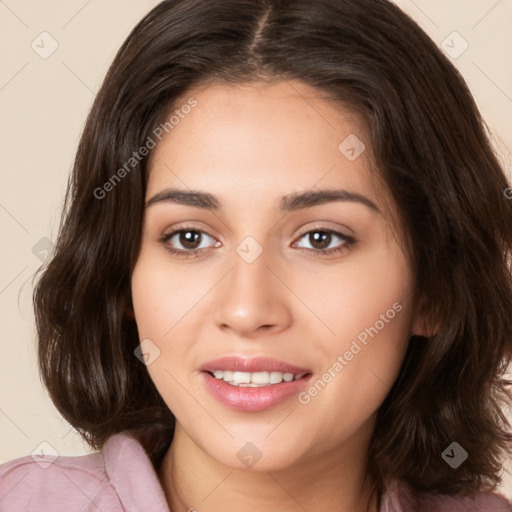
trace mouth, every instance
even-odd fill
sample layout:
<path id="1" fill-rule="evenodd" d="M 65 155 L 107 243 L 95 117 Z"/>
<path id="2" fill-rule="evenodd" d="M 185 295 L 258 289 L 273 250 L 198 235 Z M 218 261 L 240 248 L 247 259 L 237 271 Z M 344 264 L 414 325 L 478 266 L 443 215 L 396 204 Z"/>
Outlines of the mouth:
<path id="1" fill-rule="evenodd" d="M 238 357 L 225 357 L 206 363 L 200 368 L 204 383 L 209 392 L 222 404 L 228 407 L 239 411 L 252 412 L 263 411 L 274 407 L 290 399 L 295 395 L 305 386 L 312 376 L 311 370 L 298 367 L 278 360 L 263 357 L 250 359 L 245 359 Z"/>

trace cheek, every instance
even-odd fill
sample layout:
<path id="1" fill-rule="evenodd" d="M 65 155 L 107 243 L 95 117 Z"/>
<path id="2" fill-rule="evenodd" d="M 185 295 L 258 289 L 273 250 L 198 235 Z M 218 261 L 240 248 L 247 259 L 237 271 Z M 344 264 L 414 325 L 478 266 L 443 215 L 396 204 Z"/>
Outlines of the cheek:
<path id="1" fill-rule="evenodd" d="M 322 288 L 329 291 L 322 300 L 322 319 L 332 332 L 330 336 L 325 334 L 317 338 L 317 351 L 322 354 L 322 367 L 317 378 L 299 398 L 312 417 L 323 416 L 331 429 L 339 431 L 343 424 L 341 436 L 356 429 L 377 410 L 389 392 L 400 370 L 410 337 L 412 323 L 411 274 L 402 253 L 394 250 L 383 250 L 371 254 L 368 259 L 362 258 L 348 271 L 343 273 L 343 279 L 335 285 L 326 283 Z"/>
<path id="2" fill-rule="evenodd" d="M 212 278 L 208 279 L 208 270 L 196 273 L 190 265 L 186 270 L 170 263 L 170 258 L 164 250 L 147 245 L 143 247 L 132 274 L 131 285 L 133 306 L 140 341 L 150 339 L 160 357 L 154 359 L 147 369 L 152 379 L 164 396 L 178 396 L 180 388 L 173 389 L 177 382 L 172 377 L 182 382 L 185 376 L 195 370 L 190 357 L 197 338 L 197 326 L 205 322 L 201 309 L 205 296 L 212 287 Z"/>
<path id="3" fill-rule="evenodd" d="M 372 339 L 371 334 L 377 336 L 380 341 L 378 350 L 384 352 L 387 346 L 393 353 L 392 348 L 401 340 L 408 338 L 412 322 L 412 274 L 403 253 L 393 245 L 380 245 L 373 250 L 361 252 L 335 269 L 326 272 L 321 269 L 313 274 L 305 271 L 297 274 L 294 289 L 316 316 L 309 315 L 312 320 L 310 324 L 313 328 L 312 337 L 317 349 L 332 360 L 335 356 L 349 350 L 352 341 L 358 338 L 364 343 L 365 338 Z M 392 340 L 390 348 L 386 342 L 387 339 Z"/>
<path id="4" fill-rule="evenodd" d="M 142 250 L 132 275 L 131 286 L 133 303 L 139 338 L 153 354 L 147 368 L 148 373 L 160 394 L 171 410 L 175 413 L 186 410 L 187 402 L 187 397 L 179 383 L 184 381 L 183 374 L 185 367 L 187 348 L 179 343 L 169 343 L 177 339 L 175 335 L 186 321 L 186 311 L 185 306 L 189 301 L 190 289 L 195 287 L 189 283 L 186 287 L 182 275 L 178 272 L 174 272 L 170 280 L 169 275 L 169 265 L 164 265 L 165 255 L 156 255 L 148 250 Z"/>
<path id="5" fill-rule="evenodd" d="M 177 266 L 170 265 L 170 257 L 162 250 L 152 248 L 143 248 L 132 274 L 131 285 L 133 305 L 140 337 L 163 341 L 169 339 L 172 335 L 174 330 L 181 327 L 178 322 L 187 322 L 186 317 L 197 303 L 200 297 L 202 277 L 193 272 L 185 272 Z"/>

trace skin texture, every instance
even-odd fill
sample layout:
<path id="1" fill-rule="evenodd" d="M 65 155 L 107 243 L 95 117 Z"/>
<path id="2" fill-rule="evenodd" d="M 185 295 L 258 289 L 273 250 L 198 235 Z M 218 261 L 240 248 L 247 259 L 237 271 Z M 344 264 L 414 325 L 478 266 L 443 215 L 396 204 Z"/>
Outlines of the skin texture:
<path id="1" fill-rule="evenodd" d="M 411 334 L 422 334 L 421 319 L 414 313 L 412 272 L 396 231 L 397 210 L 380 179 L 368 169 L 369 144 L 357 118 L 320 96 L 319 92 L 298 81 L 271 84 L 215 85 L 192 91 L 198 105 L 153 149 L 146 200 L 169 187 L 206 191 L 216 196 L 223 207 L 215 212 L 169 202 L 158 202 L 146 208 L 141 249 L 132 276 L 133 305 L 141 341 L 148 338 L 161 353 L 146 367 L 160 394 L 177 418 L 176 435 L 158 473 L 172 510 L 222 511 L 356 511 L 377 510 L 377 497 L 367 476 L 365 459 L 377 411 L 398 374 Z M 268 411 L 238 412 L 218 402 L 204 386 L 199 366 L 220 356 L 271 357 L 311 370 L 313 383 L 345 353 L 360 333 L 372 326 L 397 302 L 402 308 L 356 353 L 306 405 L 299 402 L 297 395 Z M 343 189 L 363 195 L 375 203 L 380 212 L 354 201 L 336 201 L 284 214 L 277 209 L 283 195 L 323 188 Z M 165 244 L 158 239 L 182 227 L 204 231 L 195 248 L 203 248 L 196 257 L 186 258 L 170 254 L 165 246 L 187 251 L 179 234 Z M 352 162 L 337 147 L 349 134 L 356 134 L 368 149 Z M 246 236 L 254 237 L 263 252 L 250 264 L 235 251 Z M 261 452 L 261 459 L 249 469 L 236 455 L 250 441 Z M 307 233 L 332 229 L 357 239 L 351 247 L 335 234 L 322 245 Z M 321 249 L 344 247 L 340 252 L 322 257 Z"/>

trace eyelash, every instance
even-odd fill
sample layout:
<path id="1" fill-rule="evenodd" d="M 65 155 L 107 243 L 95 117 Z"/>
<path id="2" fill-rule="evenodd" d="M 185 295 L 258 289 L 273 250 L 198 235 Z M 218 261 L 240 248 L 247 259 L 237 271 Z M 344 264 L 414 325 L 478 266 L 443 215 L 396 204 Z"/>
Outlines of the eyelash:
<path id="1" fill-rule="evenodd" d="M 207 248 L 191 250 L 179 250 L 171 248 L 168 243 L 175 235 L 184 232 L 192 232 L 204 234 L 211 238 L 214 238 L 204 231 L 196 228 L 183 226 L 168 234 L 165 234 L 157 240 L 164 245 L 167 251 L 173 255 L 185 258 L 190 258 L 199 256 L 199 253 L 207 249 Z M 357 242 L 355 238 L 330 229 L 324 229 L 316 228 L 302 234 L 299 238 L 299 240 L 312 233 L 328 233 L 336 236 L 342 239 L 344 242 L 340 247 L 329 249 L 304 249 L 307 251 L 322 255 L 322 257 L 331 255 L 352 248 Z"/>

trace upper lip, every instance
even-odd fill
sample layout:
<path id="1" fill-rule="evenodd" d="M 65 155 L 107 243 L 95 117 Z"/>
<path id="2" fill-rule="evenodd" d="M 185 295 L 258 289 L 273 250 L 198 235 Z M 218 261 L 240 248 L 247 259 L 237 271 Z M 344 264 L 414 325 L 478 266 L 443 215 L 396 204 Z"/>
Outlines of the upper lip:
<path id="1" fill-rule="evenodd" d="M 308 373 L 311 371 L 276 359 L 266 357 L 244 358 L 237 356 L 225 356 L 207 362 L 200 367 L 200 371 L 211 372 L 217 370 L 221 370 L 245 372 L 256 372 L 271 371 L 296 374 Z"/>

